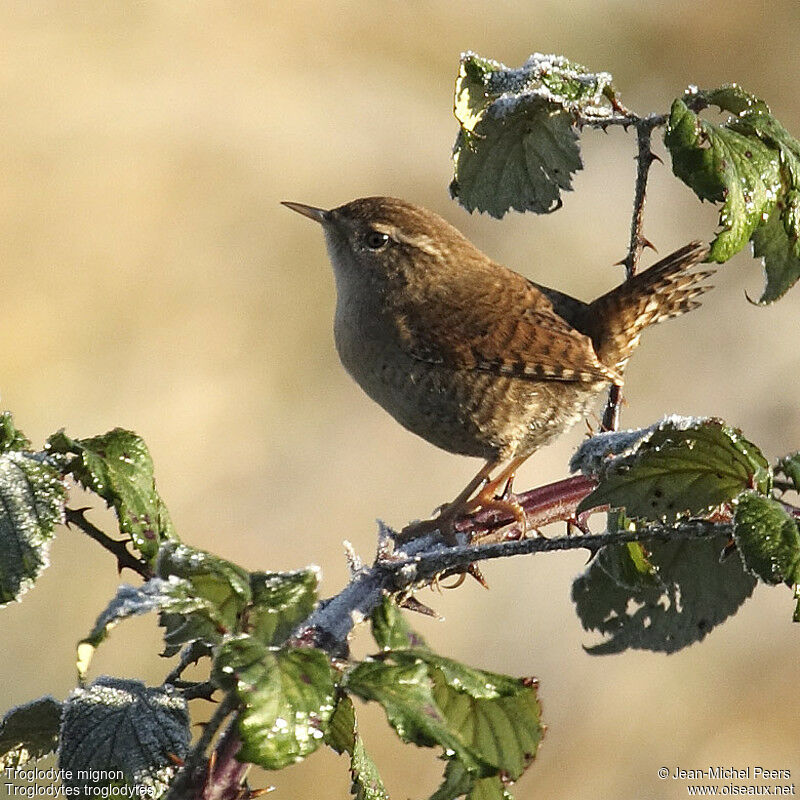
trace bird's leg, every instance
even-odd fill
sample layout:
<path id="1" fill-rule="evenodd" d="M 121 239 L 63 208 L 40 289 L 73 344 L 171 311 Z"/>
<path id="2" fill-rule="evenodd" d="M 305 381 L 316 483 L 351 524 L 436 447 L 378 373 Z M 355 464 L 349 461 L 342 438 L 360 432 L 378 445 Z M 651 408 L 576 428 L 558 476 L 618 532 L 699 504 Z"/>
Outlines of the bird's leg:
<path id="1" fill-rule="evenodd" d="M 429 533 L 437 529 L 448 539 L 452 539 L 454 535 L 454 522 L 457 517 L 469 512 L 465 510 L 471 497 L 478 489 L 488 485 L 491 472 L 497 467 L 500 462 L 494 461 L 488 461 L 453 501 L 441 507 L 437 515 L 431 519 L 414 522 L 405 527 L 398 535 L 398 541 L 406 541 Z"/>
<path id="2" fill-rule="evenodd" d="M 466 514 L 472 513 L 478 510 L 496 510 L 511 514 L 520 525 L 522 537 L 527 532 L 527 519 L 523 508 L 512 498 L 511 492 L 516 471 L 528 456 L 514 457 L 498 475 L 484 483 L 477 495 L 466 503 L 461 513 Z M 504 485 L 502 493 L 498 496 L 498 488 Z"/>

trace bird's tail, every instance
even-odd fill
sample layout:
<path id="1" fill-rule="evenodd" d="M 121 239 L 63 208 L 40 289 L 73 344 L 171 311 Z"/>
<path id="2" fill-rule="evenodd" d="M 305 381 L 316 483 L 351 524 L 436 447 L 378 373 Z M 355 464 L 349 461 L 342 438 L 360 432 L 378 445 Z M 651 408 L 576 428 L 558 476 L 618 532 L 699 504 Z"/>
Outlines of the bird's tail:
<path id="1" fill-rule="evenodd" d="M 695 241 L 686 245 L 594 301 L 589 306 L 585 317 L 588 329 L 584 332 L 590 335 L 601 363 L 613 369 L 621 370 L 638 344 L 641 333 L 648 326 L 692 310 L 700 305 L 699 297 L 713 287 L 703 282 L 714 273 L 714 269 L 700 270 L 693 269 L 708 255 L 708 245 Z"/>

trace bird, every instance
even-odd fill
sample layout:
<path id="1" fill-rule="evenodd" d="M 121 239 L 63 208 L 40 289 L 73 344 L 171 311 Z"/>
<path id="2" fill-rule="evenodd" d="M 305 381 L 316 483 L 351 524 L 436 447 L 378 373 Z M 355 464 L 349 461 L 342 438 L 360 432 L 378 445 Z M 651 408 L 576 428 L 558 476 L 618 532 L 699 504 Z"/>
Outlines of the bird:
<path id="1" fill-rule="evenodd" d="M 646 327 L 697 308 L 712 270 L 695 268 L 708 256 L 708 246 L 698 241 L 691 242 L 589 303 L 535 282 L 489 258 L 438 214 L 395 197 L 363 197 L 329 210 L 286 200 L 282 205 L 321 224 L 333 268 L 337 297 L 333 328 L 336 348 L 343 366 L 361 388 L 404 427 L 447 452 L 484 459 L 484 465 L 453 501 L 444 505 L 432 519 L 410 524 L 402 533 L 410 538 L 435 529 L 452 538 L 456 519 L 483 509 L 500 509 L 526 530 L 525 514 L 512 492 L 515 472 L 528 457 L 585 417 L 594 399 L 612 385 L 622 386 L 625 367 Z"/>

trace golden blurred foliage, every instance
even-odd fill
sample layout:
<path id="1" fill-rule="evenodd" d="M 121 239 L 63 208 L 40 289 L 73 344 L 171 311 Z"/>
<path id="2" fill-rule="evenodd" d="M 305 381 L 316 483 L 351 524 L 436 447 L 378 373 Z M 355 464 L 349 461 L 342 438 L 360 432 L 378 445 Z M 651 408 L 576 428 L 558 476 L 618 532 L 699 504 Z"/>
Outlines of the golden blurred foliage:
<path id="1" fill-rule="evenodd" d="M 283 198 L 329 207 L 369 193 L 401 196 L 442 213 L 490 255 L 545 284 L 591 299 L 622 278 L 614 263 L 625 254 L 634 174 L 635 137 L 620 130 L 584 133 L 585 166 L 559 214 L 472 218 L 449 200 L 452 89 L 462 49 L 518 65 L 533 51 L 562 53 L 595 69 L 610 70 L 626 104 L 640 112 L 664 111 L 689 82 L 709 87 L 734 80 L 765 99 L 789 130 L 800 135 L 800 97 L 796 90 L 800 5 L 796 2 L 552 2 L 318 2 L 73 2 L 12 0 L 0 6 L 0 268 L 2 272 L 0 374 L 1 402 L 36 445 L 61 426 L 74 436 L 92 436 L 119 424 L 143 434 L 153 453 L 160 488 L 182 538 L 253 569 L 322 565 L 324 594 L 334 594 L 348 578 L 341 543 L 347 537 L 366 559 L 374 551 L 376 515 L 398 525 L 427 513 L 461 489 L 475 465 L 416 440 L 361 394 L 339 366 L 332 343 L 333 283 L 319 230 L 278 205 Z M 519 798 L 680 797 L 685 786 L 656 778 L 657 768 L 758 765 L 800 771 L 796 701 L 798 647 L 789 591 L 760 587 L 738 615 L 699 644 L 670 657 L 647 653 L 592 658 L 570 602 L 571 579 L 584 567 L 582 554 L 516 559 L 485 568 L 492 592 L 474 585 L 422 599 L 447 616 L 447 622 L 414 621 L 436 650 L 491 670 L 538 676 L 549 731 L 537 761 L 515 790 Z M 647 424 L 670 412 L 722 416 L 774 457 L 800 446 L 800 355 L 796 350 L 800 288 L 769 310 L 745 302 L 761 290 L 760 268 L 745 252 L 721 269 L 701 311 L 649 332 L 629 371 L 624 425 Z M 74 649 L 118 584 L 111 558 L 76 532 L 61 530 L 51 552 L 52 565 L 22 603 L 3 610 L 2 710 L 48 692 L 62 699 L 74 685 Z M 653 170 L 644 232 L 663 254 L 695 237 L 711 239 L 717 213 L 671 177 L 667 160 Z M 443 766 L 431 753 L 400 746 L 376 709 L 366 709 L 361 729 L 394 798 L 426 796 L 436 784 Z M 98 652 L 92 671 L 160 683 L 166 673 L 155 617 L 125 623 Z M 319 754 L 284 773 L 252 776 L 254 785 L 277 784 L 282 797 L 347 797 L 347 763 L 333 754 Z M 533 457 L 517 481 L 520 489 L 561 477 L 582 430 Z"/>

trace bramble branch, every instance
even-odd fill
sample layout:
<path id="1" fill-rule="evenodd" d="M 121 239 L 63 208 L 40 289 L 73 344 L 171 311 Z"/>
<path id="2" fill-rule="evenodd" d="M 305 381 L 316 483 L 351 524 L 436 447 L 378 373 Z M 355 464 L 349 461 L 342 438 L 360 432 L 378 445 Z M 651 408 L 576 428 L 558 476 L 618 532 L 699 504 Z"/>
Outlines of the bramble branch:
<path id="1" fill-rule="evenodd" d="M 625 266 L 626 280 L 630 280 L 636 273 L 641 254 L 645 246 L 652 246 L 642 233 L 647 181 L 650 167 L 658 157 L 651 150 L 651 139 L 653 130 L 666 124 L 666 116 L 653 114 L 643 118 L 632 115 L 623 118 L 636 128 L 638 150 L 636 158 L 637 168 L 630 236 L 628 252 L 621 263 Z M 620 409 L 622 398 L 622 387 L 615 384 L 611 386 L 602 424 L 602 431 L 618 430 Z"/>
<path id="2" fill-rule="evenodd" d="M 86 508 L 79 509 L 65 508 L 65 524 L 77 527 L 97 542 L 116 557 L 119 573 L 125 568 L 133 570 L 145 580 L 152 578 L 152 572 L 146 563 L 138 559 L 128 551 L 125 540 L 115 540 L 111 538 L 102 530 L 85 518 Z"/>

